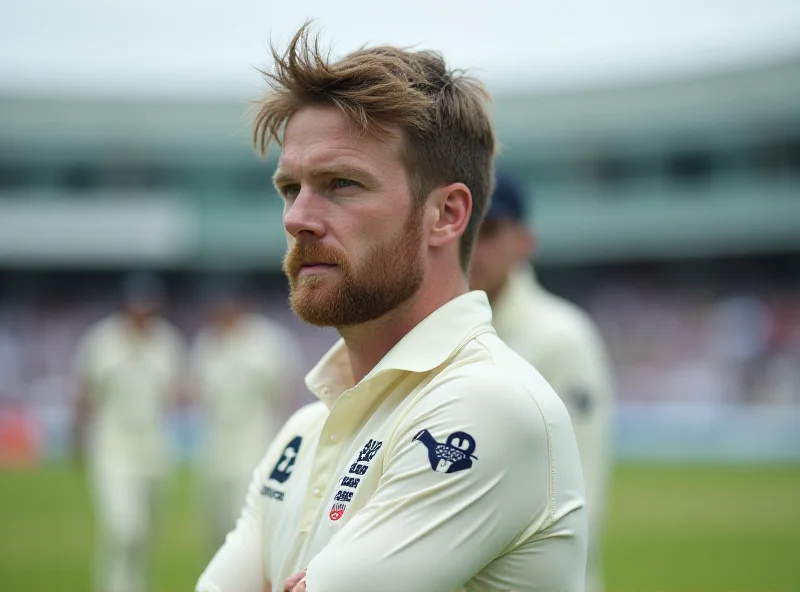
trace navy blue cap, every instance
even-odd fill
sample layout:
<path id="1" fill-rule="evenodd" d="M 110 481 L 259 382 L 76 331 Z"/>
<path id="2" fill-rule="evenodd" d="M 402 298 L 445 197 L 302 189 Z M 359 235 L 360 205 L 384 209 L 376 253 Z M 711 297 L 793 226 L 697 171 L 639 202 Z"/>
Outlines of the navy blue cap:
<path id="1" fill-rule="evenodd" d="M 218 305 L 225 302 L 232 301 L 240 301 L 246 297 L 248 289 L 248 284 L 246 278 L 242 275 L 231 273 L 219 273 L 207 278 L 200 289 L 202 297 L 211 305 Z"/>
<path id="2" fill-rule="evenodd" d="M 151 304 L 161 304 L 165 298 L 165 288 L 158 276 L 151 272 L 133 272 L 124 277 L 121 288 L 123 301 L 128 305 L 135 305 L 144 303 Z"/>
<path id="3" fill-rule="evenodd" d="M 489 221 L 504 220 L 508 220 L 520 222 L 524 222 L 526 217 L 525 206 L 526 201 L 524 192 L 521 185 L 518 180 L 507 173 L 499 171 L 496 173 L 495 188 L 485 220 Z"/>

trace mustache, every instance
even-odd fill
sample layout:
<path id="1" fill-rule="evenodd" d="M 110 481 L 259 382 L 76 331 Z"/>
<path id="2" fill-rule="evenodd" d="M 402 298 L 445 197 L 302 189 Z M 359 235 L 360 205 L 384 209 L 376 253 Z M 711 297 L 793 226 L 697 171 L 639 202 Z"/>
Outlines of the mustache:
<path id="1" fill-rule="evenodd" d="M 284 273 L 293 278 L 297 276 L 301 268 L 305 265 L 313 263 L 333 264 L 347 269 L 347 260 L 344 254 L 335 248 L 324 246 L 317 243 L 309 242 L 296 241 L 285 255 L 282 264 Z"/>

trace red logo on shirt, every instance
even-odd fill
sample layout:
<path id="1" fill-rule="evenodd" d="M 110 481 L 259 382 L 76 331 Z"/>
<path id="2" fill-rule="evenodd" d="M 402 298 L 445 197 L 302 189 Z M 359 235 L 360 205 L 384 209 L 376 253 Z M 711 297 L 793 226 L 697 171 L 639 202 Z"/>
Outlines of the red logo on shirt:
<path id="1" fill-rule="evenodd" d="M 336 521 L 340 519 L 343 515 L 347 504 L 341 503 L 335 503 L 332 507 L 331 512 L 330 510 L 329 516 L 332 521 Z"/>

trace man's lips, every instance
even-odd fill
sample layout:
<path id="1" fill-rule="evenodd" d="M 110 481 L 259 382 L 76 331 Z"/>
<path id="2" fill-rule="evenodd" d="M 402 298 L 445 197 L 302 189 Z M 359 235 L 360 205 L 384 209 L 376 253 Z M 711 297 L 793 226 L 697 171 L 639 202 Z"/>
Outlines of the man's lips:
<path id="1" fill-rule="evenodd" d="M 300 266 L 298 274 L 319 272 L 337 267 L 336 264 L 320 262 L 306 262 Z"/>

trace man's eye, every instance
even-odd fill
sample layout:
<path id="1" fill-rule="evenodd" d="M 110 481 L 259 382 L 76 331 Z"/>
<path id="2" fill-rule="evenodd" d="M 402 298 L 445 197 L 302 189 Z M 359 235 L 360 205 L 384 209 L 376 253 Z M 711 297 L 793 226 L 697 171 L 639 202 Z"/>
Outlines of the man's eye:
<path id="1" fill-rule="evenodd" d="M 282 188 L 283 197 L 291 199 L 295 198 L 300 192 L 300 185 L 296 184 L 290 184 L 292 185 L 287 185 Z"/>
<path id="2" fill-rule="evenodd" d="M 340 178 L 336 178 L 333 182 L 334 187 L 338 189 L 353 187 L 358 184 L 354 181 L 347 179 Z"/>

